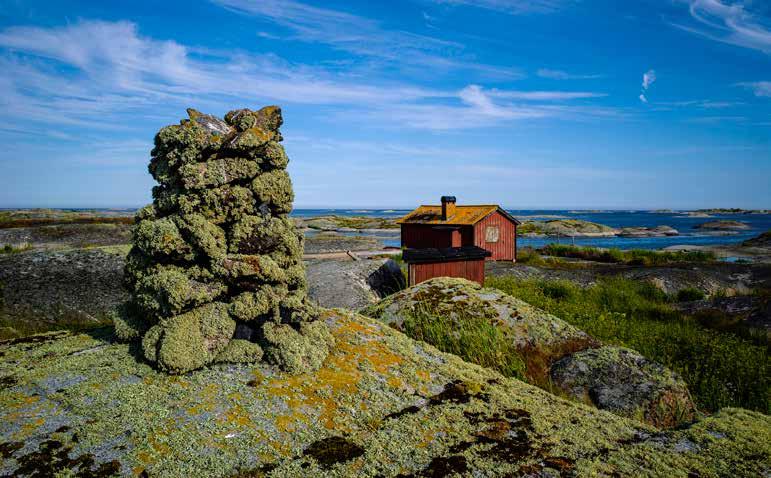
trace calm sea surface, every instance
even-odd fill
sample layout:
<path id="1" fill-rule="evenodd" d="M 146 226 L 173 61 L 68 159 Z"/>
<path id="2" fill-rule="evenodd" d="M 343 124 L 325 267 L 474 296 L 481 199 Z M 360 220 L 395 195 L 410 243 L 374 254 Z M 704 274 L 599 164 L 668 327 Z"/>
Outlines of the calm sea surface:
<path id="1" fill-rule="evenodd" d="M 532 238 L 522 237 L 518 239 L 518 246 L 532 246 L 536 247 L 555 242 L 603 247 L 658 249 L 673 245 L 711 245 L 737 243 L 771 229 L 771 215 L 748 214 L 728 215 L 713 215 L 707 218 L 699 217 L 690 217 L 680 212 L 662 213 L 646 211 L 578 211 L 556 210 L 508 210 L 513 215 L 521 219 L 550 219 L 554 216 L 590 221 L 616 228 L 636 226 L 640 227 L 671 226 L 680 232 L 680 236 L 647 238 L 572 238 L 566 237 Z M 410 210 L 376 209 L 297 209 L 291 214 L 300 217 L 308 217 L 333 214 L 348 216 L 401 217 Z M 698 224 L 719 219 L 741 221 L 751 227 L 733 234 L 711 233 L 694 229 Z M 386 245 L 399 246 L 399 233 L 383 233 L 378 236 Z"/>

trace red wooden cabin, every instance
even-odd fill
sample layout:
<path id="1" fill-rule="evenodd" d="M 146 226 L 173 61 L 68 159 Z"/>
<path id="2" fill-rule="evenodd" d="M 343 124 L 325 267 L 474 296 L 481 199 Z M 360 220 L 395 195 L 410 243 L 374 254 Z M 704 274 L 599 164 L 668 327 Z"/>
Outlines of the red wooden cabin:
<path id="1" fill-rule="evenodd" d="M 401 228 L 401 244 L 403 248 L 414 249 L 434 248 L 439 249 L 453 247 L 475 246 L 485 249 L 492 254 L 486 260 L 516 261 L 516 228 L 521 223 L 498 205 L 456 205 L 456 197 L 442 196 L 440 205 L 422 205 L 399 220 Z"/>

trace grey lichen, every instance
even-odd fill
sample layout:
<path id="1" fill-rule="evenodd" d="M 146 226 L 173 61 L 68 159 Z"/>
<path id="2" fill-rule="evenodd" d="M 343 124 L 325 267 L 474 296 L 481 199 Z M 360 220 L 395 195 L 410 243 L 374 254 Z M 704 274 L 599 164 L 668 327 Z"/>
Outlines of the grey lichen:
<path id="1" fill-rule="evenodd" d="M 256 111 L 245 109 L 230 111 L 224 120 L 189 109 L 189 119 L 161 129 L 156 138 L 149 170 L 159 184 L 153 190 L 153 204 L 140 210 L 136 217 L 133 247 L 127 258 L 124 281 L 132 300 L 114 314 L 117 339 L 124 341 L 141 340 L 144 357 L 168 373 L 184 373 L 215 362 L 253 362 L 262 359 L 264 348 L 269 361 L 292 373 L 316 370 L 327 355 L 331 340 L 323 322 L 314 322 L 319 311 L 308 301 L 302 257 L 302 238 L 287 215 L 291 211 L 293 196 L 291 181 L 285 169 L 288 161 L 280 143 L 281 109 L 273 106 Z"/>

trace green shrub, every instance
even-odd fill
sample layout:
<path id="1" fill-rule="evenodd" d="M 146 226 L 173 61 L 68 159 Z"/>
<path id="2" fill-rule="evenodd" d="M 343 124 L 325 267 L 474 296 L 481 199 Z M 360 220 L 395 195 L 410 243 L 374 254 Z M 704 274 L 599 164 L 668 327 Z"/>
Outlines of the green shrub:
<path id="1" fill-rule="evenodd" d="M 0 254 L 11 254 L 23 252 L 30 250 L 32 247 L 30 244 L 26 243 L 18 246 L 11 244 L 5 244 L 0 250 Z"/>
<path id="2" fill-rule="evenodd" d="M 459 317 L 454 320 L 442 315 L 435 314 L 425 308 L 414 312 L 404 320 L 404 332 L 414 339 L 426 342 L 445 352 L 457 355 L 464 360 L 494 369 L 507 376 L 520 378 L 524 376 L 525 366 L 514 345 L 513 339 L 507 336 L 505 328 L 490 322 L 489 320 L 471 316 Z"/>
<path id="3" fill-rule="evenodd" d="M 618 278 L 601 280 L 594 286 L 583 289 L 569 282 L 534 280 L 522 280 L 512 277 L 488 278 L 487 284 L 526 301 L 567 321 L 606 343 L 629 347 L 677 372 L 682 376 L 700 407 L 705 410 L 714 411 L 724 407 L 742 407 L 769 413 L 769 391 L 771 384 L 771 370 L 767 347 L 755 344 L 736 335 L 705 328 L 673 308 L 665 294 L 646 283 Z"/>
<path id="4" fill-rule="evenodd" d="M 517 263 L 521 264 L 534 265 L 544 265 L 545 263 L 543 258 L 537 251 L 532 248 L 528 247 L 524 247 L 517 250 Z"/>
<path id="5" fill-rule="evenodd" d="M 676 300 L 679 302 L 685 302 L 703 300 L 705 297 L 705 293 L 699 289 L 693 288 L 686 288 L 678 291 L 676 295 Z"/>

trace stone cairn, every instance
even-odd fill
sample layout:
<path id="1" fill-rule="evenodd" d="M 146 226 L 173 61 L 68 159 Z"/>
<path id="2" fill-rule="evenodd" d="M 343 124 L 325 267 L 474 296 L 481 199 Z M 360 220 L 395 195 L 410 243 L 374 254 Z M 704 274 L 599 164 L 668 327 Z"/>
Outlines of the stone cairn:
<path id="1" fill-rule="evenodd" d="M 318 309 L 308 301 L 303 262 L 303 237 L 288 215 L 292 208 L 293 192 L 279 128 L 283 122 L 280 108 L 271 106 L 255 111 L 245 109 L 230 111 L 223 120 L 188 108 L 189 119 L 159 130 L 148 169 L 159 185 L 153 188 L 153 203 L 138 211 L 133 232 L 133 243 L 125 268 L 125 284 L 132 298 L 113 314 L 117 339 L 124 341 L 140 340 L 145 358 L 167 373 L 182 373 L 218 362 L 238 363 L 265 360 L 292 374 L 318 369 L 334 340 L 323 321 L 317 321 Z"/>

